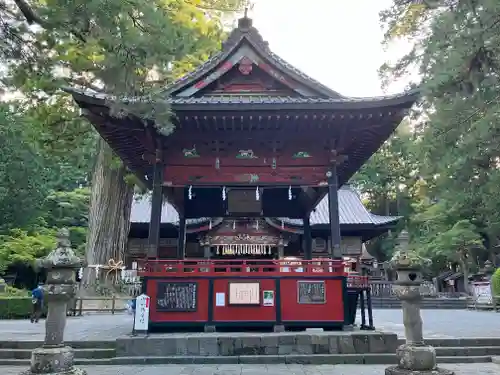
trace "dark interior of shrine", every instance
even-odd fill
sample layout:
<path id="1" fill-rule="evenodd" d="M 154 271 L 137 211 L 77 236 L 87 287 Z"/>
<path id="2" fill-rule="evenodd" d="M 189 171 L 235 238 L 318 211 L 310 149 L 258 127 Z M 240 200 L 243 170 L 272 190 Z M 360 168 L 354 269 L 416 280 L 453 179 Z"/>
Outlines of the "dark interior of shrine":
<path id="1" fill-rule="evenodd" d="M 308 203 L 300 198 L 301 189 L 286 186 L 276 187 L 250 187 L 246 186 L 216 187 L 200 187 L 184 188 L 183 210 L 186 218 L 215 217 L 277 217 L 302 218 L 313 209 L 312 202 Z"/>

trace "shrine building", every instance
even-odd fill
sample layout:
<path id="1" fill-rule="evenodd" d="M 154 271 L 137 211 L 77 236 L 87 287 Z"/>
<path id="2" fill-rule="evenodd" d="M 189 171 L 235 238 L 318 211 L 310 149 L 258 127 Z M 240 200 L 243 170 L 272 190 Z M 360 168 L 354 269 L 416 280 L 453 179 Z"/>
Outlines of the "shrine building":
<path id="1" fill-rule="evenodd" d="M 374 329 L 370 311 L 370 289 L 366 280 L 346 271 L 344 257 L 361 253 L 361 242 L 385 231 L 398 219 L 373 215 L 364 209 L 356 193 L 344 185 L 392 134 L 419 96 L 418 90 L 389 96 L 364 98 L 346 97 L 306 75 L 273 53 L 250 19 L 245 15 L 223 43 L 220 50 L 196 69 L 165 88 L 159 104 L 169 104 L 175 129 L 168 137 L 161 134 L 153 119 L 145 120 L 132 113 L 115 117 L 111 107 L 118 99 L 122 106 L 150 100 L 146 98 L 119 99 L 114 96 L 72 88 L 66 88 L 99 133 L 132 172 L 152 191 L 150 204 L 136 203 L 132 217 L 131 242 L 129 254 L 140 238 L 147 236 L 147 244 L 140 267 L 145 292 L 152 300 L 148 327 L 177 329 L 191 327 L 209 330 L 231 327 L 262 327 L 275 329 L 306 328 L 340 329 L 353 323 L 358 298 L 367 299 L 370 323 L 366 326 L 363 313 L 362 327 Z M 356 213 L 350 212 L 352 201 L 358 206 Z"/>

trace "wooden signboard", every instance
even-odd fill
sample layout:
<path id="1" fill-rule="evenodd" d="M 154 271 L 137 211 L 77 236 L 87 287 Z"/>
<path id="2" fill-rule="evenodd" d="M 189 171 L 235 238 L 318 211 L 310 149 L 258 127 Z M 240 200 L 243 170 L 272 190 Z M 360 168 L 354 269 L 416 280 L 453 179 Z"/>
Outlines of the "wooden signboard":
<path id="1" fill-rule="evenodd" d="M 229 305 L 260 305 L 260 284 L 257 282 L 229 282 Z"/>
<path id="2" fill-rule="evenodd" d="M 194 312 L 197 308 L 197 282 L 159 282 L 157 285 L 156 310 L 160 312 Z"/>
<path id="3" fill-rule="evenodd" d="M 326 300 L 325 281 L 297 281 L 298 292 L 297 290 L 298 302 L 300 304 L 326 304 Z"/>
<path id="4" fill-rule="evenodd" d="M 257 200 L 256 197 L 255 189 L 235 189 L 228 191 L 228 210 L 230 214 L 251 213 L 260 213 L 262 209 L 262 204 L 261 200 Z"/>

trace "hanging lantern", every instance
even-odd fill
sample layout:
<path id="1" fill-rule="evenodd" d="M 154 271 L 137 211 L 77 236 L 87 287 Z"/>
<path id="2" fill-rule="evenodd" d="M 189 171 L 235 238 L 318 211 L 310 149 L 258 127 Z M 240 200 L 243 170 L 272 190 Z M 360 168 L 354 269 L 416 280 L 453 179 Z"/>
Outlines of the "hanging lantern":
<path id="1" fill-rule="evenodd" d="M 257 218 L 256 223 L 256 231 L 260 230 L 259 229 L 259 221 Z"/>
<path id="2" fill-rule="evenodd" d="M 188 192 L 188 196 L 189 200 L 192 200 L 193 197 L 192 192 L 192 186 L 189 186 Z"/>
<path id="3" fill-rule="evenodd" d="M 209 230 L 213 229 L 212 228 L 212 221 L 210 218 L 209 223 Z"/>
<path id="4" fill-rule="evenodd" d="M 257 187 L 256 190 L 256 200 L 259 201 L 260 199 L 260 194 L 259 187 Z"/>
<path id="5" fill-rule="evenodd" d="M 236 222 L 237 221 L 233 220 L 233 230 L 237 229 L 236 228 Z"/>
<path id="6" fill-rule="evenodd" d="M 293 196 L 292 195 L 292 190 L 291 186 L 289 186 L 288 193 L 288 199 L 291 200 L 292 200 Z"/>
<path id="7" fill-rule="evenodd" d="M 224 185 L 222 192 L 222 198 L 224 202 L 226 199 L 226 188 Z"/>

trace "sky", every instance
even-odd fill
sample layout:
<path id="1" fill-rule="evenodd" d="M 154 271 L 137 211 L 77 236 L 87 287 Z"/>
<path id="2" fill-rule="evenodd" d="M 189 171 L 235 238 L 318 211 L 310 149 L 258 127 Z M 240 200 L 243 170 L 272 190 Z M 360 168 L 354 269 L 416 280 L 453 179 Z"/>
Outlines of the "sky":
<path id="1" fill-rule="evenodd" d="M 269 43 L 272 51 L 305 73 L 343 95 L 361 97 L 367 97 L 393 94 L 403 91 L 409 80 L 402 80 L 390 85 L 386 91 L 382 90 L 377 70 L 385 61 L 393 61 L 410 49 L 411 45 L 404 41 L 394 42 L 386 52 L 381 44 L 383 35 L 378 16 L 379 11 L 389 7 L 393 0 L 253 0 L 254 7 L 249 13 L 255 26 Z"/>

